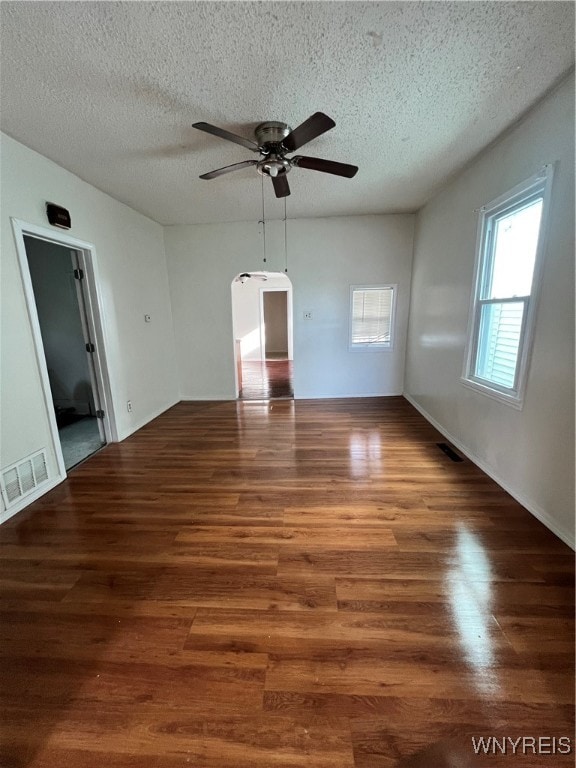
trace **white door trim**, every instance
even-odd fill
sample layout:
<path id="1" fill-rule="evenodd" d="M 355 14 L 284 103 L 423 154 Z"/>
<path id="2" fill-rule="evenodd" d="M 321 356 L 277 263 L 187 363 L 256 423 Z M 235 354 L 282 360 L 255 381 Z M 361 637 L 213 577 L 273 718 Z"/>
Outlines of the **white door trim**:
<path id="1" fill-rule="evenodd" d="M 28 313 L 32 331 L 37 362 L 42 384 L 44 400 L 51 431 L 60 479 L 65 479 L 66 473 L 55 415 L 46 361 L 24 239 L 26 235 L 78 251 L 80 264 L 85 273 L 86 285 L 86 308 L 91 331 L 95 340 L 94 366 L 97 383 L 104 413 L 103 426 L 107 442 L 118 442 L 118 435 L 113 407 L 106 353 L 106 341 L 103 320 L 104 315 L 102 300 L 100 295 L 96 252 L 93 244 L 41 226 L 31 224 L 15 218 L 11 218 Z"/>

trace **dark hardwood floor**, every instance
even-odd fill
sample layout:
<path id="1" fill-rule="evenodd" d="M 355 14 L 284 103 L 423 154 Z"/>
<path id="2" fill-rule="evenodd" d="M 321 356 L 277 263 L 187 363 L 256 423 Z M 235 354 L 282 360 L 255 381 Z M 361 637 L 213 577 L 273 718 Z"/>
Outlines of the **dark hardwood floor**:
<path id="1" fill-rule="evenodd" d="M 251 362 L 242 361 L 242 388 L 240 394 L 241 399 L 250 399 L 255 400 L 285 398 L 293 398 L 292 371 L 292 360 L 271 360 Z"/>
<path id="2" fill-rule="evenodd" d="M 455 464 L 435 446 L 442 439 L 404 399 L 181 403 L 120 444 L 111 444 L 69 474 L 69 479 L 0 528 L 0 688 L 1 768 L 356 768 L 502 766 L 541 768 L 573 765 L 574 753 L 534 755 L 532 751 L 474 757 L 471 737 L 550 738 L 573 737 L 574 671 L 574 557 L 570 550 L 468 460 Z"/>

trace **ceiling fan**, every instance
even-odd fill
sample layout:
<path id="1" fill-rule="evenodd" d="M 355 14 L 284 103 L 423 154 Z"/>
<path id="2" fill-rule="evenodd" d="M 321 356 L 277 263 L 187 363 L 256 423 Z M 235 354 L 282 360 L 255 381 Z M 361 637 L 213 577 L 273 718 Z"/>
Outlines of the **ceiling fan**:
<path id="1" fill-rule="evenodd" d="M 294 166 L 351 178 L 357 173 L 359 167 L 318 158 L 298 155 L 289 158 L 285 155 L 293 152 L 335 126 L 335 122 L 328 116 L 320 112 L 316 112 L 299 126 L 293 130 L 285 123 L 273 121 L 263 122 L 254 130 L 256 141 L 250 140 L 205 122 L 198 122 L 192 125 L 197 129 L 236 143 L 261 155 L 259 160 L 252 159 L 239 162 L 201 175 L 199 178 L 209 180 L 230 172 L 250 166 L 256 166 L 256 170 L 262 175 L 271 177 L 276 197 L 281 198 L 291 194 L 286 175 Z"/>
<path id="2" fill-rule="evenodd" d="M 260 272 L 255 272 L 253 273 L 243 273 L 238 276 L 234 280 L 234 282 L 239 282 L 243 284 L 247 282 L 250 279 L 255 279 L 261 281 L 267 281 L 268 277 L 264 273 Z"/>

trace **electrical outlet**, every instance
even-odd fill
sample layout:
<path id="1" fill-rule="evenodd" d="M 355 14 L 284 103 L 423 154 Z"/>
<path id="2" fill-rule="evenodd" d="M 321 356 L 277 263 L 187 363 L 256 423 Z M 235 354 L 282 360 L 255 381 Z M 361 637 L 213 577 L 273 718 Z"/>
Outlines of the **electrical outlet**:
<path id="1" fill-rule="evenodd" d="M 313 314 L 312 311 L 307 311 L 303 312 L 303 319 L 306 320 L 310 320 L 313 318 Z"/>
<path id="2" fill-rule="evenodd" d="M 128 412 L 132 412 L 132 404 L 131 400 L 128 400 L 127 403 L 127 410 Z"/>

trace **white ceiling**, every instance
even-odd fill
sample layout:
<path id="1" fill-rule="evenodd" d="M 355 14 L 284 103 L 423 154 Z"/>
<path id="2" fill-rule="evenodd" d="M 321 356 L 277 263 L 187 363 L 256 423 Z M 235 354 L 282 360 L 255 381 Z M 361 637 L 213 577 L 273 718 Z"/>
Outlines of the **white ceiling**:
<path id="1" fill-rule="evenodd" d="M 278 119 L 294 127 L 317 110 L 333 117 L 336 127 L 298 151 L 360 166 L 353 180 L 296 168 L 289 175 L 292 194 L 287 201 L 288 217 L 416 211 L 433 191 L 524 113 L 574 65 L 574 4 L 570 2 L 490 2 L 1 2 L 1 129 L 122 202 L 164 224 L 256 220 L 261 214 L 261 179 L 252 167 L 207 182 L 197 178 L 201 173 L 255 156 L 247 149 L 192 129 L 192 122 L 206 121 L 251 138 L 256 123 Z M 265 180 L 266 218 L 283 215 L 283 204 L 275 199 L 269 179 Z"/>

